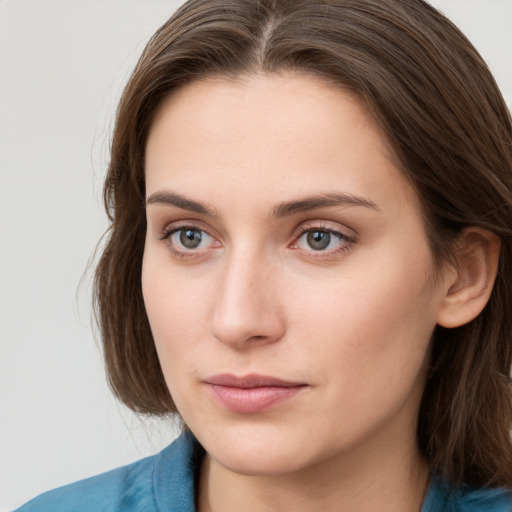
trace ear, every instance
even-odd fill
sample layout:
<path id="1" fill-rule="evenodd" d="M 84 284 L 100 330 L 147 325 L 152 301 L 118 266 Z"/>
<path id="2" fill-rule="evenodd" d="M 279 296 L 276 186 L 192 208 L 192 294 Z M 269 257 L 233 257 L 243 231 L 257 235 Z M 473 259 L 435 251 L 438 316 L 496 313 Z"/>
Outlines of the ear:
<path id="1" fill-rule="evenodd" d="M 487 303 L 491 294 L 496 276 L 498 267 L 500 248 L 500 240 L 496 235 L 487 230 L 475 227 L 471 227 L 464 230 L 460 236 L 456 257 L 455 267 L 450 269 L 447 275 L 445 289 L 438 315 L 438 324 L 444 327 L 452 328 L 461 326 L 469 322 L 479 315 Z"/>

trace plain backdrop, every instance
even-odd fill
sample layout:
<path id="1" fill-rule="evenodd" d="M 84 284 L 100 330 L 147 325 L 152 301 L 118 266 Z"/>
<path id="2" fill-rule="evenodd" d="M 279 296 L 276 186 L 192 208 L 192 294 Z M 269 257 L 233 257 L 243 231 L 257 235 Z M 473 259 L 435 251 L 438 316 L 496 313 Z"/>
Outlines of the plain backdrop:
<path id="1" fill-rule="evenodd" d="M 108 160 L 108 147 L 115 109 L 123 86 L 147 39 L 173 12 L 181 0 L 0 0 L 0 447 L 0 511 L 7 511 L 45 490 L 119 466 L 155 452 L 173 439 L 177 432 L 171 422 L 141 420 L 116 403 L 109 393 L 91 320 L 90 299 L 91 272 L 86 270 L 97 241 L 107 225 L 101 203 L 102 180 Z M 510 106 L 512 97 L 512 0 L 438 0 L 433 2 L 461 27 L 487 60 Z"/>

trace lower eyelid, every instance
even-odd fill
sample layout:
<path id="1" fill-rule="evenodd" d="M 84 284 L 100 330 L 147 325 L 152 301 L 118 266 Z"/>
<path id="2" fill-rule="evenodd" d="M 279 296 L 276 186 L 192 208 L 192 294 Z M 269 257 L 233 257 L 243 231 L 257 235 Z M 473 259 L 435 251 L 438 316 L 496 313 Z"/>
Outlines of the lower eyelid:
<path id="1" fill-rule="evenodd" d="M 292 245 L 293 248 L 300 249 L 316 257 L 325 257 L 329 255 L 333 255 L 339 252 L 344 252 L 350 249 L 350 248 L 355 242 L 354 238 L 340 231 L 324 227 L 317 226 L 313 226 L 305 229 L 295 236 L 295 240 Z M 327 233 L 339 240 L 340 244 L 338 247 L 323 250 L 321 249 L 316 250 L 312 248 L 299 247 L 299 241 L 305 234 L 316 231 L 319 231 Z"/>
<path id="2" fill-rule="evenodd" d="M 330 227 L 318 225 L 312 225 L 304 228 L 294 236 L 294 241 L 290 247 L 304 251 L 309 253 L 313 256 L 319 257 L 333 255 L 338 252 L 347 252 L 356 241 L 354 237 L 340 230 L 334 229 Z M 184 256 L 193 256 L 199 253 L 203 253 L 213 248 L 219 247 L 222 245 L 215 236 L 211 235 L 207 230 L 191 223 L 184 223 L 182 224 L 168 225 L 160 231 L 158 238 L 163 241 L 168 245 L 168 249 L 177 255 Z M 332 236 L 339 240 L 339 246 L 329 249 L 318 249 L 299 247 L 298 243 L 301 237 L 312 231 L 320 231 L 328 233 Z M 199 231 L 211 239 L 206 245 L 207 246 L 194 249 L 190 248 L 182 247 L 171 240 L 171 237 L 175 234 L 187 229 Z"/>
<path id="3" fill-rule="evenodd" d="M 217 238 L 204 229 L 190 224 L 182 224 L 184 225 L 172 226 L 168 226 L 163 232 L 159 238 L 166 246 L 168 251 L 176 257 L 184 258 L 191 257 L 189 258 L 199 257 L 206 254 L 210 249 L 214 249 L 221 246 L 220 242 L 218 242 Z M 204 247 L 188 248 L 181 245 L 181 243 L 173 240 L 176 234 L 188 229 L 201 232 L 203 237 L 202 243 L 206 243 Z"/>

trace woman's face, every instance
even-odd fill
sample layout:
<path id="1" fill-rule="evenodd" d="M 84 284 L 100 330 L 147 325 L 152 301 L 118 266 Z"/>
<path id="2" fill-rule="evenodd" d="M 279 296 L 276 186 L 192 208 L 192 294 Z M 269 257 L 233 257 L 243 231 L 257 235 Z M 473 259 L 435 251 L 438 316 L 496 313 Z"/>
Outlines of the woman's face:
<path id="1" fill-rule="evenodd" d="M 443 278 L 435 274 L 415 194 L 392 161 L 381 132 L 354 96 L 308 77 L 296 75 L 253 76 L 237 82 L 212 79 L 191 84 L 173 94 L 159 109 L 151 130 L 146 153 L 147 213 L 148 225 L 142 276 L 144 298 L 163 373 L 180 414 L 215 462 L 230 470 L 247 474 L 285 474 L 326 462 L 374 459 L 376 453 L 415 451 L 416 419 L 424 383 L 429 343 L 443 299 Z"/>

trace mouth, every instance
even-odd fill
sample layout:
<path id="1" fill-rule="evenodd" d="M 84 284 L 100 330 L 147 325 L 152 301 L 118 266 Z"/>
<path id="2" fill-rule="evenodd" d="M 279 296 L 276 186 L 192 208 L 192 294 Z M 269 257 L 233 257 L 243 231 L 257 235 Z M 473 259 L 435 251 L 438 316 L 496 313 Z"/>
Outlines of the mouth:
<path id="1" fill-rule="evenodd" d="M 294 397 L 308 386 L 304 383 L 283 380 L 275 377 L 253 374 L 241 377 L 228 374 L 222 374 L 207 378 L 204 382 L 216 403 L 231 411 L 245 414 L 262 412 Z"/>

